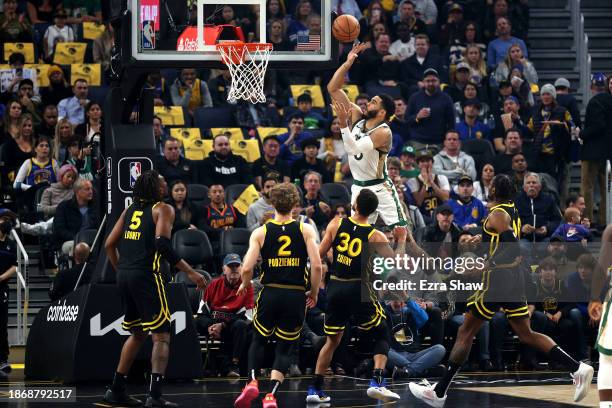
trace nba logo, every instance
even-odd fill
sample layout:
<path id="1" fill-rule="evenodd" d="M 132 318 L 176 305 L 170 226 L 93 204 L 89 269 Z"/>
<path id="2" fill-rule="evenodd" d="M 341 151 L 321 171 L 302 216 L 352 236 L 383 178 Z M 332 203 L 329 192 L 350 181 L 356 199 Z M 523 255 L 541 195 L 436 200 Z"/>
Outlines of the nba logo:
<path id="1" fill-rule="evenodd" d="M 156 22 L 151 20 L 147 20 L 142 22 L 142 29 L 141 33 L 142 37 L 142 48 L 145 49 L 151 49 L 149 50 L 155 49 L 155 32 L 154 27 Z"/>
<path id="2" fill-rule="evenodd" d="M 141 162 L 130 162 L 130 187 L 133 188 L 137 179 L 139 178 L 142 173 Z"/>

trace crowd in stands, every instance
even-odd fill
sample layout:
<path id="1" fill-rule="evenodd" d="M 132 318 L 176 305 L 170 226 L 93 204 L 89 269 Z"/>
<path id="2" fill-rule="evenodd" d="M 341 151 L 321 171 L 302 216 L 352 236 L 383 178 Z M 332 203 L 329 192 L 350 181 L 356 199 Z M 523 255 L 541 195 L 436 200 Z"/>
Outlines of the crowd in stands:
<path id="1" fill-rule="evenodd" d="M 539 84 L 537 68 L 528 58 L 528 0 L 404 0 L 400 1 L 332 0 L 332 9 L 357 15 L 361 24 L 360 40 L 370 43 L 349 72 L 349 83 L 359 89 L 353 100 L 365 112 L 367 100 L 379 93 L 389 93 L 396 103 L 390 124 L 394 140 L 386 165 L 418 243 L 435 244 L 430 251 L 445 251 L 444 242 L 457 244 L 457 253 L 467 252 L 462 243 L 480 230 L 486 216 L 491 179 L 497 174 L 508 174 L 516 184 L 515 203 L 521 218 L 521 237 L 533 328 L 552 335 L 578 359 L 590 358 L 595 326 L 586 313 L 587 290 L 595 262 L 586 245 L 605 223 L 603 171 L 612 139 L 612 78 L 598 72 L 592 78 L 593 99 L 588 103 L 584 124 L 568 79 L 560 78 L 553 84 Z M 143 86 L 154 91 L 155 167 L 167 182 L 166 198 L 176 212 L 173 233 L 194 228 L 205 232 L 219 260 L 211 274 L 215 277 L 202 296 L 196 320 L 199 333 L 209 340 L 221 341 L 227 361 L 220 366 L 223 375 L 237 376 L 243 370 L 250 329 L 249 319 L 258 291 L 237 295 L 242 253 L 221 253 L 223 232 L 234 229 L 254 230 L 275 216 L 267 194 L 276 183 L 292 182 L 301 188 L 302 204 L 293 211 L 294 219 L 312 224 L 321 236 L 333 216 L 350 216 L 351 174 L 338 123 L 329 107 L 325 84 L 333 72 L 313 72 L 297 66 L 293 72 L 269 69 L 266 78 L 267 103 L 227 102 L 227 95 L 232 79 L 227 70 L 191 69 L 152 69 Z M 108 71 L 113 38 L 110 23 L 97 40 L 83 38 L 82 22 L 104 22 L 99 1 L 5 0 L 0 18 L 1 42 L 33 42 L 37 63 L 51 63 L 42 78 L 31 75 L 23 53 L 12 52 L 6 62 L 13 75 L 0 94 L 0 149 L 2 205 L 19 213 L 21 234 L 46 237 L 56 252 L 71 257 L 76 265 L 84 263 L 90 249 L 73 240 L 79 232 L 99 226 L 101 212 L 93 205 L 101 166 L 99 151 L 104 116 L 102 95 L 108 90 Z M 425 292 L 385 303 L 392 340 L 388 369 L 399 377 L 435 373 L 450 339 L 463 321 L 466 299 L 448 300 L 444 293 Z M 317 25 L 316 2 L 267 0 L 268 14 L 277 16 L 267 27 L 275 49 L 294 49 L 297 36 L 306 35 Z M 504 313 L 499 313 L 478 333 L 473 361 L 479 369 L 502 369 L 511 364 L 502 353 L 509 331 Z M 323 318 L 326 308 L 324 282 L 317 306 L 307 313 L 300 349 L 296 350 L 290 374 L 313 368 L 314 356 L 307 353 L 323 345 Z M 102 75 L 99 85 L 71 75 L 70 66 L 52 63 L 54 50 L 59 43 L 77 40 L 88 44 L 84 62 L 100 64 Z M 348 351 L 356 332 L 345 335 L 329 373 L 366 372 Z M 227 129 L 217 130 L 197 119 L 212 108 L 228 111 L 238 135 Z M 569 191 L 569 163 L 582 160 L 582 193 Z M 241 191 L 253 183 L 260 196 L 245 209 L 234 204 Z M 176 127 L 198 130 L 208 149 L 194 149 L 192 140 L 172 131 Z M 541 369 L 537 355 L 523 348 L 520 362 L 526 368 Z M 174 126 L 164 114 L 169 106 L 180 107 L 184 125 Z M 294 93 L 289 85 L 305 85 L 322 91 L 323 103 L 315 106 L 317 95 L 310 91 Z M 61 297 L 70 285 L 53 284 L 52 299 Z M 602 196 L 597 212 L 594 196 L 597 182 Z M 230 18 L 230 24 L 252 24 L 249 19 Z M 240 145 L 255 140 L 255 154 Z M 344 44 L 340 59 L 345 59 L 350 47 Z M 196 191 L 205 193 L 195 201 Z"/>

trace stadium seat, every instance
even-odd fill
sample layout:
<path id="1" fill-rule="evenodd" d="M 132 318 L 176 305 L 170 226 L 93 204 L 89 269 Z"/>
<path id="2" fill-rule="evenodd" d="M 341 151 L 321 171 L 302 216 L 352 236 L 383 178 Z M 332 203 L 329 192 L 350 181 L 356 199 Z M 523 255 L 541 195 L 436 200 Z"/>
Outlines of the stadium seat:
<path id="1" fill-rule="evenodd" d="M 552 195 L 556 203 L 560 203 L 560 195 L 558 189 L 558 184 L 556 180 L 552 176 L 547 173 L 538 173 L 541 179 L 542 187 L 542 191 Z"/>
<path id="2" fill-rule="evenodd" d="M 200 129 L 203 134 L 207 129 L 214 128 L 227 128 L 234 127 L 235 123 L 233 115 L 233 111 L 231 107 L 222 107 L 214 108 L 199 107 L 194 112 L 194 125 Z"/>
<path id="3" fill-rule="evenodd" d="M 182 106 L 154 106 L 154 114 L 162 119 L 162 123 L 166 126 L 179 126 L 188 127 L 188 126 Z"/>
<path id="4" fill-rule="evenodd" d="M 246 188 L 249 185 L 243 184 L 234 184 L 226 187 L 225 190 L 226 203 L 231 204 L 235 201 Z"/>
<path id="5" fill-rule="evenodd" d="M 351 202 L 351 199 L 349 191 L 345 184 L 341 183 L 324 183 L 321 187 L 321 194 L 325 202 L 332 206 L 339 204 L 345 205 Z"/>
<path id="6" fill-rule="evenodd" d="M 190 142 L 194 140 L 198 140 L 201 139 L 201 133 L 199 128 L 170 128 L 170 136 L 171 136 L 179 140 L 184 145 L 186 145 L 188 141 Z"/>
<path id="7" fill-rule="evenodd" d="M 470 140 L 464 141 L 463 140 L 461 150 L 467 154 L 473 157 L 476 167 L 477 177 L 480 178 L 481 171 L 485 164 L 492 163 L 495 156 L 494 149 L 490 141 L 483 139 L 474 139 Z"/>
<path id="8" fill-rule="evenodd" d="M 258 127 L 257 130 L 259 138 L 262 143 L 265 139 L 266 138 L 273 135 L 278 136 L 282 135 L 283 134 L 288 133 L 288 128 L 284 127 Z"/>
<path id="9" fill-rule="evenodd" d="M 314 108 L 320 108 L 324 109 L 326 108 L 321 86 L 317 85 L 290 85 L 291 92 L 293 100 L 293 106 L 297 106 L 297 98 L 304 93 L 309 93 L 312 99 Z"/>
<path id="10" fill-rule="evenodd" d="M 102 73 L 101 64 L 80 64 L 71 64 L 71 68 L 70 83 L 74 84 L 77 79 L 85 79 L 90 87 L 94 87 L 101 86 L 102 80 Z"/>
<path id="11" fill-rule="evenodd" d="M 80 64 L 85 63 L 85 56 L 87 45 L 87 43 L 81 42 L 58 42 L 55 46 L 55 50 L 53 56 L 53 64 L 63 65 Z"/>
<path id="12" fill-rule="evenodd" d="M 189 184 L 187 187 L 187 192 L 188 192 L 187 196 L 190 201 L 199 208 L 201 208 L 206 205 L 208 205 L 210 201 L 208 195 L 208 187 L 204 185 L 198 184 Z"/>
<path id="13" fill-rule="evenodd" d="M 11 54 L 14 53 L 19 53 L 23 55 L 26 63 L 31 64 L 35 64 L 35 50 L 34 43 L 29 42 L 25 43 L 17 42 L 19 43 L 12 43 L 8 42 L 4 44 L 4 60 L 8 61 Z"/>
<path id="14" fill-rule="evenodd" d="M 185 141 L 184 146 L 185 157 L 190 160 L 202 160 L 206 158 L 213 149 L 212 140 L 208 139 L 193 139 Z"/>
<path id="15" fill-rule="evenodd" d="M 211 135 L 213 138 L 220 134 L 229 134 L 229 138 L 233 140 L 242 140 L 244 139 L 244 135 L 242 130 L 243 129 L 234 127 L 235 128 L 211 128 L 210 131 Z"/>
<path id="16" fill-rule="evenodd" d="M 261 156 L 260 150 L 259 143 L 257 139 L 240 140 L 231 139 L 230 142 L 231 149 L 233 153 L 244 158 L 247 162 L 251 163 L 260 158 Z"/>
<path id="17" fill-rule="evenodd" d="M 245 228 L 230 228 L 232 229 L 225 230 L 221 232 L 220 241 L 220 250 L 222 256 L 232 253 L 236 253 L 242 257 L 245 255 L 248 249 L 250 236 L 251 232 Z"/>
<path id="18" fill-rule="evenodd" d="M 207 235 L 203 231 L 195 229 L 184 229 L 173 234 L 172 239 L 172 245 L 174 250 L 178 256 L 194 267 L 200 267 L 213 259 L 213 250 Z"/>
<path id="19" fill-rule="evenodd" d="M 103 105 L 105 101 L 106 97 L 110 90 L 110 88 L 103 86 L 92 86 L 88 88 L 88 98 L 93 102 L 95 102 L 103 106 Z"/>
<path id="20" fill-rule="evenodd" d="M 191 307 L 193 314 L 196 314 L 199 308 L 200 300 L 202 299 L 203 291 L 198 289 L 196 285 L 187 276 L 184 272 L 180 271 L 175 275 L 174 280 L 176 282 L 185 284 L 187 290 L 189 303 Z M 195 269 L 195 271 L 203 276 L 209 284 L 212 279 L 211 275 L 207 271 L 200 269 Z"/>

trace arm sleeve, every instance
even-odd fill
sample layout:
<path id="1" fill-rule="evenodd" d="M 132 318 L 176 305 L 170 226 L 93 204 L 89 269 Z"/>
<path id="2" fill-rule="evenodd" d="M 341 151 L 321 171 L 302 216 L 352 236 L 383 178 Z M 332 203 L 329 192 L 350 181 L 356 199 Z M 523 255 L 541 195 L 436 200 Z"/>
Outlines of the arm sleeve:
<path id="1" fill-rule="evenodd" d="M 30 164 L 30 160 L 29 159 L 25 161 L 24 161 L 19 169 L 19 170 L 15 178 L 13 186 L 14 189 L 20 189 L 24 191 L 25 191 L 31 186 L 23 182 L 25 181 Z"/>
<path id="2" fill-rule="evenodd" d="M 406 307 L 409 314 L 411 314 L 415 322 L 417 329 L 422 328 L 428 320 L 428 316 L 425 310 L 418 306 L 413 300 L 409 300 L 406 304 Z"/>
<path id="3" fill-rule="evenodd" d="M 369 150 L 373 150 L 374 148 L 373 142 L 369 136 L 360 139 L 356 142 L 352 137 L 349 128 L 342 128 L 341 130 L 342 138 L 344 142 L 347 153 L 354 155 L 365 152 Z"/>

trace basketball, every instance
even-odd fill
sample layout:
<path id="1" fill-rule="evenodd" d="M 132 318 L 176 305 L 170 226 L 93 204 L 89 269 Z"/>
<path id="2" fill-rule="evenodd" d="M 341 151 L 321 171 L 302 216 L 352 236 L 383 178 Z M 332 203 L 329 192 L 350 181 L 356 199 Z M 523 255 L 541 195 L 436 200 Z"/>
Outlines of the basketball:
<path id="1" fill-rule="evenodd" d="M 333 24 L 332 28 L 332 32 L 335 38 L 339 41 L 343 43 L 349 43 L 354 41 L 358 36 L 360 32 L 360 26 L 358 20 L 354 16 L 347 14 L 343 14 L 336 18 Z"/>

